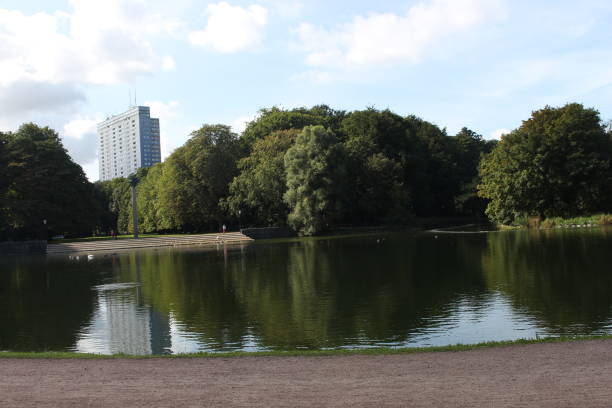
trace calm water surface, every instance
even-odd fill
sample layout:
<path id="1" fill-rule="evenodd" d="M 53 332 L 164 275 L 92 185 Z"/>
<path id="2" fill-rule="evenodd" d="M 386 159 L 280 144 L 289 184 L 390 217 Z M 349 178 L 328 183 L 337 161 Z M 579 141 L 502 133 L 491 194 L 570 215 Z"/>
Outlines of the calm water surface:
<path id="1" fill-rule="evenodd" d="M 113 253 L 95 253 L 93 259 L 83 256 L 0 257 L 0 350 L 63 350 L 102 353 L 156 354 L 213 351 L 441 345 L 534 337 L 538 335 L 612 333 L 612 229 L 595 228 L 578 230 L 493 232 L 480 234 L 398 233 L 351 237 L 263 242 L 218 248 L 164 249 Z"/>

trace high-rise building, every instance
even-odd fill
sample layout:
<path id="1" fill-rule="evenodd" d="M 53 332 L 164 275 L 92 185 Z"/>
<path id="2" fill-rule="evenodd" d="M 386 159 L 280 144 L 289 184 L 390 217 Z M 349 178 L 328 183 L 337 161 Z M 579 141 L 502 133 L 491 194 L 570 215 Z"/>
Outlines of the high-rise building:
<path id="1" fill-rule="evenodd" d="M 149 167 L 161 161 L 159 119 L 150 117 L 150 108 L 145 106 L 132 106 L 124 113 L 107 118 L 97 126 L 99 141 L 99 180 L 104 181 L 119 177 L 127 177 L 141 167 Z"/>

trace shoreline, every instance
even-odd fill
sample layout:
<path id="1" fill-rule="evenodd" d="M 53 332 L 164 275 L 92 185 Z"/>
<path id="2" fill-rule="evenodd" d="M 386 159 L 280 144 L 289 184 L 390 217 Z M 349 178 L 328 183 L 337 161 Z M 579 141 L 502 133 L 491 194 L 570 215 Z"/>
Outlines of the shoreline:
<path id="1" fill-rule="evenodd" d="M 409 353 L 388 355 L 348 355 L 301 357 L 297 356 L 255 356 L 246 358 L 118 359 L 3 359 L 0 365 L 2 408 L 127 406 L 134 407 L 191 407 L 195 406 L 264 407 L 288 406 L 297 407 L 327 406 L 338 407 L 404 406 L 421 407 L 459 406 L 466 407 L 609 407 L 612 400 L 612 338 L 583 341 L 561 341 L 500 347 L 481 347 L 462 352 Z"/>
<path id="2" fill-rule="evenodd" d="M 454 353 L 475 350 L 552 343 L 568 343 L 598 340 L 612 340 L 612 333 L 602 335 L 576 336 L 566 336 L 484 342 L 472 344 L 459 344 L 443 346 L 435 346 L 396 348 L 374 347 L 370 348 L 350 349 L 298 350 L 277 350 L 250 352 L 245 351 L 223 352 L 206 352 L 171 354 L 155 355 L 103 354 L 56 351 L 30 352 L 12 351 L 0 351 L 0 360 L 5 359 L 67 359 L 76 360 L 81 359 L 85 360 L 98 359 L 131 359 L 135 360 L 150 359 L 221 358 L 254 357 L 306 357 L 329 356 L 351 356 L 368 355 L 375 356 L 432 353 Z"/>

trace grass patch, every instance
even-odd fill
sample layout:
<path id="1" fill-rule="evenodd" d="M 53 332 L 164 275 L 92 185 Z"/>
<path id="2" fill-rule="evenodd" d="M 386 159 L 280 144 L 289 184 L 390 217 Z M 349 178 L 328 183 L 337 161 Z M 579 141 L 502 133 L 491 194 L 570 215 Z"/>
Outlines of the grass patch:
<path id="1" fill-rule="evenodd" d="M 500 226 L 500 229 L 532 228 L 537 229 L 567 228 L 580 227 L 588 227 L 612 225 L 612 214 L 595 214 L 597 215 L 575 217 L 571 218 L 553 217 L 547 218 L 542 220 L 536 217 L 519 217 L 513 222 L 511 226 Z"/>
<path id="2" fill-rule="evenodd" d="M 558 217 L 545 219 L 542 223 L 542 228 L 568 227 L 583 226 L 595 226 L 612 225 L 612 214 L 596 214 L 598 215 L 569 218 L 566 219 Z"/>
<path id="3" fill-rule="evenodd" d="M 277 350 L 257 352 L 208 352 L 179 354 L 156 356 L 148 355 L 144 356 L 121 354 L 108 355 L 67 352 L 0 352 L 0 358 L 43 359 L 135 359 L 162 358 L 222 358 L 241 357 L 284 356 L 288 357 L 299 356 L 337 356 L 360 355 L 389 355 L 434 352 L 456 352 L 479 349 L 534 344 L 612 339 L 612 335 L 593 335 L 591 336 L 571 336 L 551 337 L 535 339 L 520 339 L 516 340 L 487 342 L 472 344 L 462 344 L 443 346 L 404 348 L 382 348 L 311 350 L 293 350 L 287 351 Z"/>

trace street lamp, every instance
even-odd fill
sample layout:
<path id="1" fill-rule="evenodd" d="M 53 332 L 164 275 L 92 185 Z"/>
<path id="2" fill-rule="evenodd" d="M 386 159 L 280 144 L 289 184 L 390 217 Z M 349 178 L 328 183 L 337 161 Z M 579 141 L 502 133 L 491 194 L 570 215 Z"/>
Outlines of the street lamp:
<path id="1" fill-rule="evenodd" d="M 239 208 L 238 212 L 239 220 L 239 230 L 240 232 L 242 228 L 241 227 L 241 211 Z"/>
<path id="2" fill-rule="evenodd" d="M 131 200 L 133 215 L 133 238 L 139 238 L 138 223 L 137 199 L 136 196 L 136 187 L 139 181 L 138 177 L 134 174 L 130 176 L 129 175 L 128 180 L 130 184 L 131 196 Z"/>

